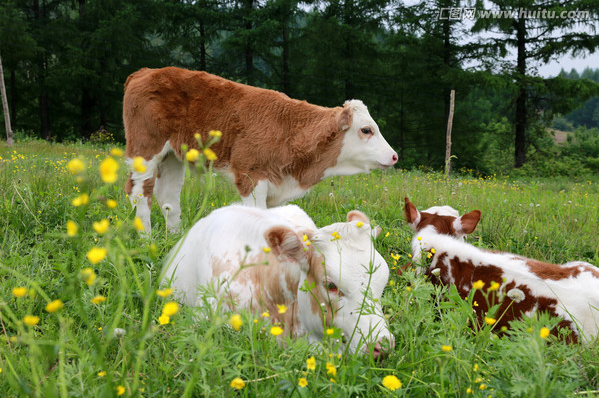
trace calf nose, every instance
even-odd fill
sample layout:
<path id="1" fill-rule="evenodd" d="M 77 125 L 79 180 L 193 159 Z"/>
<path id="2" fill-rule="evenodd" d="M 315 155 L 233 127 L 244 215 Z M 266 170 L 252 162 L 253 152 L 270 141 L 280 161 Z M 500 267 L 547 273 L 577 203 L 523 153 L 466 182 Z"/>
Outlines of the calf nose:
<path id="1" fill-rule="evenodd" d="M 388 351 L 394 348 L 394 341 L 392 338 L 391 340 L 387 338 L 382 338 L 375 343 L 372 354 L 374 359 L 381 359 L 388 355 Z M 384 346 L 388 347 L 389 348 L 385 348 Z"/>
<path id="2" fill-rule="evenodd" d="M 397 153 L 394 153 L 392 156 L 392 164 L 393 164 L 397 163 L 398 159 L 398 157 Z"/>

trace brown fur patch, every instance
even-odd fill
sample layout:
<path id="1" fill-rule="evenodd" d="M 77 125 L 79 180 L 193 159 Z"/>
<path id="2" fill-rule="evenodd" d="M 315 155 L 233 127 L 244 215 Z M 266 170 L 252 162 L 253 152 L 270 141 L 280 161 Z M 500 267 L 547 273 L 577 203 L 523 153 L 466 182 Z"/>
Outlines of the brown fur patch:
<path id="1" fill-rule="evenodd" d="M 430 225 L 432 225 L 439 234 L 443 234 L 447 235 L 456 236 L 456 232 L 454 228 L 453 223 L 457 217 L 432 214 L 424 212 L 420 212 L 421 219 L 416 228 L 416 230 L 420 230 Z"/>
<path id="2" fill-rule="evenodd" d="M 571 277 L 577 277 L 581 272 L 577 266 L 571 267 L 565 267 L 561 265 L 546 263 L 537 260 L 517 257 L 516 258 L 524 261 L 532 273 L 536 275 L 540 278 L 545 279 L 556 280 L 567 279 Z"/>

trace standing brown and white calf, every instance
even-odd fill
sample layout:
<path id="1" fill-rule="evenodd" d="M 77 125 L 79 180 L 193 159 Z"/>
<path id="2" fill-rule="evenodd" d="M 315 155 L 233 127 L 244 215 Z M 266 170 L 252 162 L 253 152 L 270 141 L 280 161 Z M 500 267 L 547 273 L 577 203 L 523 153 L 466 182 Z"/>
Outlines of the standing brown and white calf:
<path id="1" fill-rule="evenodd" d="M 126 189 L 146 230 L 150 230 L 150 215 L 151 199 L 154 192 L 166 218 L 169 229 L 176 228 L 180 220 L 180 195 L 184 178 L 182 145 L 198 149 L 194 134 L 200 134 L 203 142 L 207 142 L 209 130 L 222 131 L 222 139 L 211 148 L 218 157 L 213 166 L 233 181 L 245 204 L 263 208 L 275 206 L 301 196 L 312 186 L 324 178 L 335 175 L 349 175 L 390 167 L 398 161 L 397 153 L 386 142 L 364 104 L 358 100 L 347 101 L 343 107 L 327 108 L 292 99 L 280 92 L 253 87 L 227 80 L 207 73 L 168 67 L 161 69 L 142 69 L 130 75 L 125 84 L 123 115 L 127 145 L 126 153 L 129 160 L 140 155 L 146 160 L 146 173 L 132 171 Z"/>
<path id="2" fill-rule="evenodd" d="M 455 285 L 462 298 L 467 297 L 473 289 L 473 282 L 484 281 L 484 287 L 475 291 L 474 298 L 478 305 L 474 308 L 481 321 L 489 309 L 481 290 L 486 290 L 494 283 L 498 284 L 498 290 L 489 292 L 490 304 L 496 304 L 498 297 L 505 295 L 497 313 L 497 327 L 508 326 L 509 321 L 538 312 L 544 312 L 563 318 L 559 325 L 573 331 L 568 339 L 575 342 L 581 339 L 588 342 L 597 336 L 599 321 L 599 268 L 580 260 L 563 264 L 551 264 L 505 252 L 493 252 L 481 249 L 464 242 L 463 236 L 472 233 L 480 219 L 481 213 L 475 210 L 460 217 L 457 211 L 447 206 L 435 207 L 419 212 L 409 199 L 405 197 L 405 218 L 415 232 L 412 242 L 412 254 L 415 264 L 423 262 L 422 253 L 432 253 L 430 264 L 422 271 L 436 284 Z"/>

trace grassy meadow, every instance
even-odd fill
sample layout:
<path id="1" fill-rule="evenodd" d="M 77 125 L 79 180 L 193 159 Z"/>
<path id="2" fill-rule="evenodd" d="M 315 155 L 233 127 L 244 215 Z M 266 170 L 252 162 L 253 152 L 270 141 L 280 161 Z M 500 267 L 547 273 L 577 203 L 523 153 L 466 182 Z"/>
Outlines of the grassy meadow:
<path id="1" fill-rule="evenodd" d="M 100 163 L 110 155 L 110 148 L 79 144 L 65 145 L 23 140 L 11 148 L 0 146 L 0 395 L 4 397 L 107 397 L 322 396 L 343 397 L 394 396 L 417 397 L 599 397 L 599 358 L 597 345 L 569 345 L 541 335 L 541 328 L 554 328 L 558 320 L 543 316 L 514 323 L 509 333 L 499 336 L 490 324 L 475 331 L 469 324 L 473 304 L 459 298 L 451 290 L 435 288 L 410 271 L 398 276 L 394 270 L 409 261 L 411 231 L 403 219 L 403 197 L 408 196 L 419 209 L 447 203 L 462 213 L 479 208 L 483 217 L 470 241 L 487 248 L 510 251 L 549 262 L 561 263 L 577 259 L 599 264 L 599 180 L 581 181 L 536 179 L 516 180 L 509 177 L 478 178 L 455 175 L 445 182 L 440 173 L 398 170 L 324 180 L 297 202 L 320 227 L 344 219 L 348 211 L 359 208 L 384 230 L 374 244 L 393 270 L 381 303 L 397 341 L 395 347 L 384 360 L 346 353 L 332 337 L 316 348 L 303 339 L 279 343 L 270 333 L 270 320 L 260 314 L 242 313 L 239 331 L 229 325 L 232 314 L 175 306 L 158 284 L 163 258 L 181 235 L 167 233 L 158 206 L 153 205 L 153 234 L 140 238 L 123 188 L 127 174 L 123 160 L 113 153 L 120 166 L 114 183 L 104 183 L 99 172 Z M 205 191 L 211 180 L 188 177 L 182 197 L 183 229 L 190 228 L 195 217 L 239 200 L 232 186 L 216 176 L 213 190 Z M 74 176 L 67 167 L 68 162 L 79 155 L 86 170 Z"/>

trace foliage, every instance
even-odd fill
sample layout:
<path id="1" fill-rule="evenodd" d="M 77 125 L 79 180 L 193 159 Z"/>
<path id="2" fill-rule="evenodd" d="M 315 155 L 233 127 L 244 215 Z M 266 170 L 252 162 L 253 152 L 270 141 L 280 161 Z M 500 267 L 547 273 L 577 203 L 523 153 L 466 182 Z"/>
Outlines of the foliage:
<path id="1" fill-rule="evenodd" d="M 396 269 L 409 263 L 411 231 L 403 221 L 402 200 L 407 195 L 420 208 L 447 203 L 463 212 L 478 208 L 484 215 L 472 238 L 475 244 L 495 250 L 506 250 L 558 264 L 577 259 L 599 263 L 596 240 L 599 212 L 595 198 L 599 192 L 598 179 L 579 182 L 568 179 L 450 177 L 446 182 L 441 174 L 399 170 L 328 179 L 297 202 L 320 226 L 342 220 L 351 209 L 363 210 L 384 231 L 374 243 L 391 268 L 391 278 L 381 301 L 397 343 L 386 358 L 376 362 L 369 356 L 341 354 L 334 338 L 325 341 L 322 347 L 309 345 L 306 339 L 278 341 L 269 332 L 270 320 L 258 314 L 242 312 L 239 332 L 228 325 L 232 314 L 213 310 L 209 305 L 198 309 L 182 307 L 164 324 L 159 324 L 170 296 L 159 285 L 162 260 L 182 234 L 168 234 L 160 211 L 155 205 L 152 214 L 154 228 L 151 237 L 138 236 L 128 200 L 121 190 L 126 178 L 124 163 L 117 152 L 82 144 L 60 145 L 30 139 L 0 150 L 0 320 L 0 390 L 7 396 L 201 396 L 362 396 L 459 397 L 466 396 L 485 397 L 572 396 L 599 389 L 596 374 L 596 346 L 567 345 L 541 335 L 542 327 L 554 328 L 556 320 L 542 316 L 517 322 L 506 335 L 486 326 L 478 330 L 469 326 L 474 303 L 460 299 L 452 289 L 436 288 L 411 271 L 398 276 Z M 239 200 L 232 186 L 217 179 L 214 190 L 205 191 L 202 179 L 188 175 L 183 195 L 183 229 L 189 229 L 197 216 Z M 119 161 L 118 181 L 104 184 L 97 167 L 110 155 Z M 385 376 L 396 375 L 402 386 L 393 393 L 382 384 Z M 107 248 L 105 259 L 88 255 L 92 247 Z M 90 200 L 75 207 L 71 202 L 87 192 Z M 24 324 L 25 315 L 40 317 L 36 326 Z M 67 165 L 74 158 L 80 159 L 86 171 Z M 488 127 L 490 132 L 506 128 L 506 121 Z M 54 299 L 62 300 L 63 308 L 45 306 Z M 68 221 L 75 221 L 79 227 L 72 237 Z M 19 296 L 18 286 L 27 289 L 24 297 Z M 96 223 L 108 219 L 107 229 Z"/>

